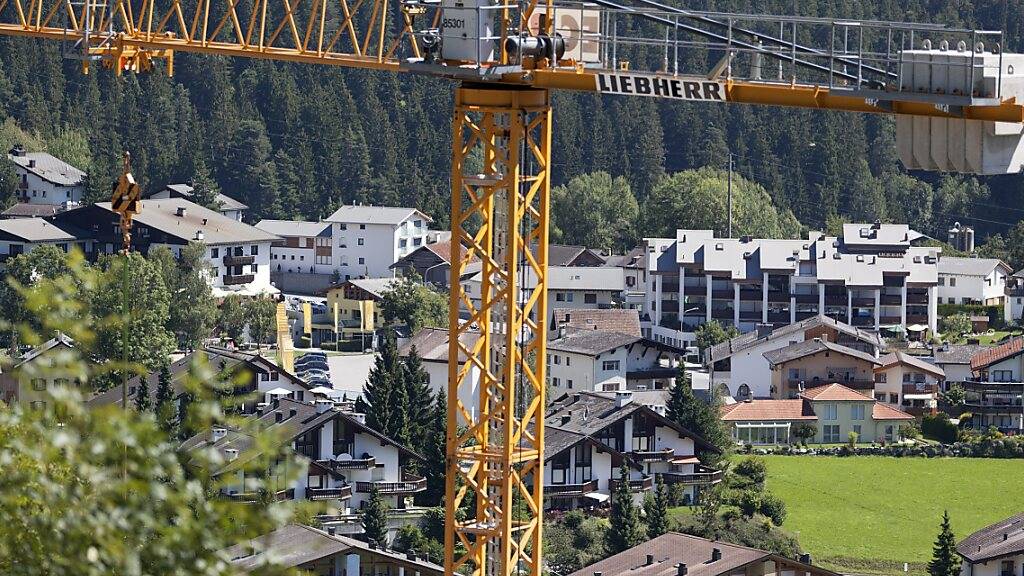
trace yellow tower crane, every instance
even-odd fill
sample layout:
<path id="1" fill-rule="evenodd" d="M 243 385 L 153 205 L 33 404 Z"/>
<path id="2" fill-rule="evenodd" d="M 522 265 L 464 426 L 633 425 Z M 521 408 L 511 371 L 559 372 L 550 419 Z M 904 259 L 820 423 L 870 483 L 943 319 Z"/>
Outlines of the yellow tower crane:
<path id="1" fill-rule="evenodd" d="M 501 576 L 541 574 L 548 239 L 552 117 L 551 90 L 561 89 L 711 103 L 775 105 L 897 115 L 897 141 L 901 159 L 908 167 L 992 174 L 1020 171 L 1024 89 L 1013 68 L 1024 70 L 1024 58 L 1004 53 L 1001 33 L 922 24 L 696 12 L 646 0 L 539 1 L 479 0 L 0 0 L 0 34 L 49 39 L 63 43 L 65 56 L 79 60 L 86 74 L 95 64 L 122 73 L 147 71 L 162 62 L 172 74 L 174 52 L 214 54 L 433 75 L 458 81 L 452 124 L 452 238 L 449 376 L 446 573 Z M 480 267 L 481 293 L 472 299 L 459 280 L 471 265 Z M 471 329 L 481 332 L 480 339 L 463 338 Z M 455 514 L 469 506 L 469 518 Z"/>

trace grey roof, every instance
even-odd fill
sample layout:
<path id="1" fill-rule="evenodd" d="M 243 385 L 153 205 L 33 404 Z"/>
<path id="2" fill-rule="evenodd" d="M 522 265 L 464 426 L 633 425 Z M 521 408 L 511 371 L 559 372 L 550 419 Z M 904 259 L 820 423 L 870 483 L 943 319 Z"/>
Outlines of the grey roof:
<path id="1" fill-rule="evenodd" d="M 18 358 L 18 362 L 14 367 L 16 368 L 36 358 L 46 352 L 59 346 L 63 346 L 69 348 L 75 348 L 74 340 L 62 333 L 58 333 L 57 335 L 46 342 L 35 347 Z"/>
<path id="2" fill-rule="evenodd" d="M 823 315 L 819 315 L 798 322 L 777 328 L 767 335 L 760 337 L 756 331 L 747 332 L 710 348 L 708 357 L 712 363 L 732 356 L 737 353 L 759 344 L 801 333 L 820 326 L 827 326 L 849 336 L 878 348 L 885 348 L 885 342 L 877 333 L 863 330 Z"/>
<path id="3" fill-rule="evenodd" d="M 372 294 L 378 298 L 382 298 L 384 294 L 393 286 L 403 280 L 400 278 L 361 278 L 346 281 Z"/>
<path id="4" fill-rule="evenodd" d="M 284 237 L 306 237 L 329 236 L 331 232 L 331 223 L 325 222 L 295 221 L 263 219 L 254 226 L 268 233 Z"/>
<path id="5" fill-rule="evenodd" d="M 643 246 L 639 246 L 621 255 L 610 255 L 605 258 L 605 266 L 614 266 L 626 268 L 643 268 L 644 264 L 644 251 Z"/>
<path id="6" fill-rule="evenodd" d="M 858 223 L 845 223 L 843 227 L 843 243 L 850 246 L 867 246 L 871 245 L 894 246 L 909 246 L 912 239 L 910 227 L 905 224 L 880 224 Z M 919 236 L 915 231 L 913 240 Z"/>
<path id="7" fill-rule="evenodd" d="M 2 212 L 3 217 L 16 218 L 28 218 L 52 216 L 61 210 L 61 206 L 54 204 L 37 204 L 24 202 L 14 204 Z"/>
<path id="8" fill-rule="evenodd" d="M 12 219 L 0 219 L 0 233 L 29 242 L 48 242 L 72 241 L 76 239 L 74 235 L 48 221 L 35 218 L 16 218 Z"/>
<path id="9" fill-rule="evenodd" d="M 405 567 L 407 572 L 416 572 L 439 576 L 443 571 L 443 567 L 421 559 L 413 560 L 404 554 L 370 547 L 367 543 L 341 535 L 333 535 L 309 526 L 297 524 L 289 524 L 274 531 L 226 549 L 224 553 L 235 567 L 244 571 L 253 571 L 267 564 L 277 567 L 288 568 L 295 568 L 330 557 L 336 554 L 352 551 L 374 555 L 399 564 Z"/>
<path id="10" fill-rule="evenodd" d="M 688 576 L 723 576 L 735 574 L 758 573 L 756 569 L 745 570 L 746 567 L 772 560 L 784 562 L 788 568 L 798 567 L 797 573 L 808 573 L 817 576 L 839 576 L 833 572 L 765 551 L 720 541 L 715 541 L 681 533 L 669 532 L 571 573 L 567 576 L 591 576 L 596 573 L 612 576 L 675 576 L 678 571 L 677 565 L 686 564 Z M 713 550 L 718 550 L 722 557 L 716 561 L 711 561 Z M 653 563 L 647 564 L 647 557 L 652 557 Z"/>
<path id="11" fill-rule="evenodd" d="M 582 257 L 586 258 L 594 262 L 602 262 L 605 260 L 597 253 L 585 246 L 575 245 L 548 244 L 548 262 L 549 266 L 570 266 L 575 265 L 575 261 Z"/>
<path id="12" fill-rule="evenodd" d="M 770 365 L 775 366 L 794 360 L 822 352 L 829 351 L 857 358 L 879 366 L 880 361 L 870 354 L 817 338 L 795 343 L 779 349 L 766 352 L 762 355 L 768 360 Z"/>
<path id="13" fill-rule="evenodd" d="M 622 346 L 627 346 L 644 339 L 642 337 L 616 332 L 608 331 L 586 330 L 570 333 L 549 342 L 547 346 L 548 351 L 570 352 L 591 355 L 597 355 Z"/>
<path id="14" fill-rule="evenodd" d="M 215 198 L 220 207 L 220 211 L 235 210 L 246 210 L 250 207 L 243 203 L 222 193 L 218 193 Z M 194 186 L 186 184 L 167 184 L 165 188 L 182 197 L 189 198 L 193 195 Z"/>
<path id="15" fill-rule="evenodd" d="M 280 238 L 250 225 L 238 221 L 182 198 L 150 199 L 141 200 L 141 210 L 134 218 L 138 223 L 180 238 L 186 242 L 196 240 L 197 232 L 202 231 L 202 242 L 208 245 L 216 245 L 274 241 Z M 102 202 L 95 205 L 112 213 L 110 202 Z M 177 216 L 178 208 L 185 208 L 185 216 Z M 71 215 L 74 210 L 66 213 Z"/>
<path id="16" fill-rule="evenodd" d="M 1024 512 L 988 526 L 972 534 L 957 545 L 957 552 L 973 564 L 1017 554 L 1024 553 Z"/>
<path id="17" fill-rule="evenodd" d="M 936 364 L 961 364 L 970 365 L 972 357 L 979 352 L 992 347 L 978 344 L 944 344 L 935 348 L 933 353 Z"/>
<path id="18" fill-rule="evenodd" d="M 1018 278 L 1024 278 L 1024 269 L 1021 269 L 1013 274 L 1013 277 Z"/>
<path id="19" fill-rule="evenodd" d="M 60 186 L 77 186 L 83 184 L 87 173 L 45 152 L 27 152 L 20 154 L 9 154 L 8 158 L 22 169 L 32 173 L 47 181 Z M 35 165 L 30 166 L 33 160 Z"/>
<path id="20" fill-rule="evenodd" d="M 881 365 L 875 369 L 878 370 L 883 369 L 896 364 L 904 364 L 932 374 L 941 379 L 945 377 L 945 373 L 942 368 L 919 357 L 905 353 L 901 351 L 896 351 L 879 358 Z"/>
<path id="21" fill-rule="evenodd" d="M 399 348 L 399 355 L 406 358 L 415 346 L 418 355 L 425 361 L 438 362 L 447 362 L 449 357 L 449 329 L 425 327 L 417 332 Z M 480 333 L 476 331 L 462 332 L 460 338 L 464 346 L 472 348 L 480 337 Z M 466 356 L 460 352 L 460 363 L 466 361 Z"/>
<path id="22" fill-rule="evenodd" d="M 427 222 L 432 222 L 430 218 L 415 208 L 401 207 L 367 206 L 358 206 L 346 205 L 338 209 L 324 220 L 331 222 L 398 225 L 410 218 L 417 216 Z"/>
<path id="23" fill-rule="evenodd" d="M 938 260 L 938 270 L 939 274 L 950 274 L 976 276 L 985 277 L 992 273 L 995 268 L 1002 266 L 1008 273 L 1013 271 L 1009 265 L 998 259 L 965 257 L 943 256 Z"/>

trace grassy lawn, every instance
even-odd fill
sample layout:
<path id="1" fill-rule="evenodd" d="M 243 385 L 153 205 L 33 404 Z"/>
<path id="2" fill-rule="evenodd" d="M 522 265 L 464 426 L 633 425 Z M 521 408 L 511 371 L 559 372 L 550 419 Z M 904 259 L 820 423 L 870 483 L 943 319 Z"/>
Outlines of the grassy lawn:
<path id="1" fill-rule="evenodd" d="M 894 574 L 902 571 L 904 561 L 910 563 L 911 574 L 923 574 L 944 509 L 948 509 L 958 540 L 991 523 L 1021 511 L 1024 505 L 1018 496 L 1024 489 L 1024 465 L 1018 460 L 974 459 L 925 459 L 921 458 L 764 456 L 769 472 L 768 488 L 786 501 L 788 514 L 783 528 L 798 534 L 802 547 L 813 555 L 815 562 L 838 571 L 862 574 Z"/>
<path id="2" fill-rule="evenodd" d="M 1021 335 L 1021 331 L 994 331 L 991 333 L 973 334 L 962 337 L 957 340 L 957 344 L 965 344 L 970 339 L 977 339 L 981 345 L 989 345 L 997 343 L 1004 338 L 1008 336 L 1017 336 Z"/>

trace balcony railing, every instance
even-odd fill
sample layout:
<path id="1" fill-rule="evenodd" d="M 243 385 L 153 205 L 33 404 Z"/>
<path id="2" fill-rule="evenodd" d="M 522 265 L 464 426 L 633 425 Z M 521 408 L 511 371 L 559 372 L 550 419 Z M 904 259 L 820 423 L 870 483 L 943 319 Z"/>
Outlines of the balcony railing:
<path id="1" fill-rule="evenodd" d="M 351 484 L 336 488 L 306 488 L 306 498 L 309 500 L 319 501 L 320 500 L 346 499 L 351 498 L 353 493 Z"/>
<path id="2" fill-rule="evenodd" d="M 814 294 L 799 293 L 795 294 L 797 304 L 819 304 L 819 294 Z"/>
<path id="3" fill-rule="evenodd" d="M 240 492 L 228 493 L 224 492 L 223 495 L 232 500 L 243 502 L 255 502 L 259 500 L 263 497 L 263 494 L 259 492 Z M 294 499 L 294 489 L 287 489 L 283 490 L 279 490 L 273 494 L 273 499 L 277 501 L 281 501 Z"/>
<path id="4" fill-rule="evenodd" d="M 239 285 L 251 283 L 255 280 L 255 275 L 251 274 L 245 275 L 224 275 L 222 279 L 225 286 Z"/>
<path id="5" fill-rule="evenodd" d="M 901 305 L 901 295 L 882 295 L 880 301 L 882 305 L 895 306 Z"/>
<path id="6" fill-rule="evenodd" d="M 667 484 L 704 485 L 716 484 L 722 481 L 723 473 L 721 470 L 704 469 L 689 473 L 666 472 L 660 474 L 663 482 Z"/>
<path id="7" fill-rule="evenodd" d="M 355 458 L 347 460 L 319 460 L 318 463 L 328 467 L 334 471 L 358 469 L 370 469 L 376 467 L 376 462 L 374 456 L 370 456 L 362 458 Z"/>
<path id="8" fill-rule="evenodd" d="M 371 482 L 360 481 L 355 483 L 355 491 L 359 493 L 371 493 L 375 487 L 380 494 L 405 494 L 421 492 L 426 490 L 426 479 L 409 474 L 403 473 L 403 480 L 398 482 L 379 481 Z"/>
<path id="9" fill-rule="evenodd" d="M 902 392 L 905 394 L 936 394 L 938 391 L 938 384 L 910 383 L 904 383 L 902 386 Z"/>
<path id="10" fill-rule="evenodd" d="M 927 294 L 918 294 L 908 293 L 907 298 L 907 304 L 928 305 L 928 298 Z"/>
<path id="11" fill-rule="evenodd" d="M 827 378 L 816 380 L 805 380 L 792 379 L 788 380 L 788 385 L 790 389 L 797 389 L 802 382 L 806 390 L 809 389 L 833 383 L 838 383 L 854 390 L 873 390 L 875 385 L 874 380 L 844 380 L 840 378 Z"/>
<path id="12" fill-rule="evenodd" d="M 255 256 L 250 255 L 248 256 L 243 256 L 225 255 L 222 260 L 225 266 L 237 266 L 250 265 L 255 262 Z"/>
<path id="13" fill-rule="evenodd" d="M 665 448 L 667 449 L 652 451 L 636 451 L 631 454 L 635 460 L 642 463 L 651 462 L 666 461 L 674 457 L 674 449 L 670 448 Z"/>
<path id="14" fill-rule="evenodd" d="M 544 485 L 544 497 L 564 498 L 562 497 L 578 497 L 598 490 L 598 480 L 593 480 L 583 483 Z"/>
<path id="15" fill-rule="evenodd" d="M 638 480 L 629 480 L 629 488 L 630 492 L 635 492 L 646 491 L 652 489 L 654 484 L 654 479 L 651 475 Z M 617 479 L 609 479 L 609 490 L 614 493 L 620 481 Z"/>
<path id="16" fill-rule="evenodd" d="M 769 302 L 778 303 L 788 303 L 791 298 L 791 294 L 787 291 L 780 291 L 770 290 L 768 296 Z"/>
<path id="17" fill-rule="evenodd" d="M 925 314 L 907 314 L 907 323 L 919 323 L 923 324 L 928 322 L 928 316 Z"/>

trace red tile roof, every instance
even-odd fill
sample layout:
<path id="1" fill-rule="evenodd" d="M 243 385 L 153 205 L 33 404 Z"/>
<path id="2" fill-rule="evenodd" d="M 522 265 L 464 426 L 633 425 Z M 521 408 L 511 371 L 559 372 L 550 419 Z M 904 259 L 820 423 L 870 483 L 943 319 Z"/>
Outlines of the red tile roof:
<path id="1" fill-rule="evenodd" d="M 995 363 L 1024 352 L 1024 337 L 1017 337 L 999 346 L 981 351 L 971 357 L 971 370 L 977 370 L 983 369 Z"/>
<path id="2" fill-rule="evenodd" d="M 754 400 L 722 406 L 722 420 L 727 421 L 777 421 L 800 420 L 817 420 L 810 403 L 800 399 L 790 399 L 788 400 Z"/>
<path id="3" fill-rule="evenodd" d="M 838 383 L 830 384 L 809 389 L 802 393 L 801 397 L 811 400 L 818 401 L 873 401 L 874 399 L 849 388 Z"/>
<path id="4" fill-rule="evenodd" d="M 872 416 L 872 420 L 913 420 L 914 416 L 886 404 L 880 402 L 876 402 L 873 407 Z"/>

